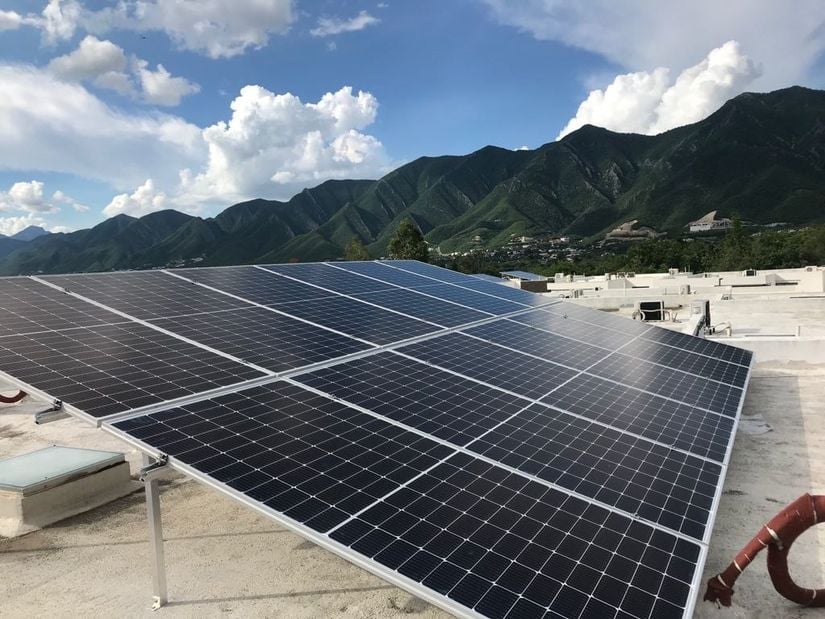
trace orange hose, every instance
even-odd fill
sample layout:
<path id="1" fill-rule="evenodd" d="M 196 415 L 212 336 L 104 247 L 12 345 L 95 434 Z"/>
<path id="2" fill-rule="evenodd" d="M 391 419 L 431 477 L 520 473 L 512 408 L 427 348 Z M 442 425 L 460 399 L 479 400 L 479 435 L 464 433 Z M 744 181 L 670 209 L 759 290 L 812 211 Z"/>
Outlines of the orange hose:
<path id="1" fill-rule="evenodd" d="M 810 527 L 825 520 L 825 496 L 813 496 L 806 493 L 787 506 L 765 525 L 759 532 L 736 556 L 734 560 L 725 570 L 708 581 L 708 587 L 704 597 L 705 601 L 717 601 L 726 606 L 730 606 L 734 582 L 744 570 L 764 548 L 768 548 L 768 571 L 773 585 L 777 592 L 787 599 L 803 606 L 825 607 L 825 589 L 808 589 L 800 587 L 791 579 L 788 569 L 787 558 L 791 546 L 798 536 Z"/>

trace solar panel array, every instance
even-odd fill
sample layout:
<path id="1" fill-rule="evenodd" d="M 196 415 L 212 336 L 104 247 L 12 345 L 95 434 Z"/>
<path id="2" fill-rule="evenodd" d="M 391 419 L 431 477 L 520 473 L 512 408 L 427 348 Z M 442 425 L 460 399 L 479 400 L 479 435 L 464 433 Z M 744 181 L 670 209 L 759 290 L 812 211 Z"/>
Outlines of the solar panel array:
<path id="1" fill-rule="evenodd" d="M 95 421 L 153 455 L 167 455 L 172 465 L 263 511 L 326 548 L 458 615 L 497 617 L 674 617 L 691 613 L 750 371 L 751 353 L 412 261 L 276 265 L 0 279 L 0 369 L 23 386 L 62 400 L 69 411 Z"/>

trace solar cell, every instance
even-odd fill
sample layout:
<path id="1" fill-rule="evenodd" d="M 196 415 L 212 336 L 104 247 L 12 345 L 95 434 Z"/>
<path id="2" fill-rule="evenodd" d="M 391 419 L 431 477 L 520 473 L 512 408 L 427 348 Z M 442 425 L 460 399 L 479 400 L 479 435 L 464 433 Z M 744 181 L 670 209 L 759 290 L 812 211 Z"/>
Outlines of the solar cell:
<path id="1" fill-rule="evenodd" d="M 470 276 L 466 275 L 447 269 L 421 262 L 412 260 L 392 260 L 390 261 L 382 261 L 379 263 L 394 268 L 413 273 L 447 283 L 462 283 L 467 281 Z"/>
<path id="2" fill-rule="evenodd" d="M 122 322 L 123 318 L 113 313 L 31 279 L 21 277 L 0 278 L 0 336 L 59 330 Z"/>
<path id="3" fill-rule="evenodd" d="M 122 324 L 0 338 L 0 370 L 97 418 L 263 376 L 259 371 L 137 323 Z"/>
<path id="4" fill-rule="evenodd" d="M 261 268 L 327 289 L 344 294 L 354 294 L 373 291 L 395 289 L 392 285 L 387 283 L 368 278 L 345 270 L 335 268 L 323 263 L 309 263 L 305 264 L 266 265 Z"/>
<path id="5" fill-rule="evenodd" d="M 464 454 L 456 455 L 330 532 L 330 538 L 464 607 L 491 618 L 589 617 L 673 617 L 682 615 L 689 602 L 692 576 L 701 552 L 698 545 L 550 488 Z"/>
<path id="6" fill-rule="evenodd" d="M 702 541 L 722 470 L 721 466 L 585 420 L 536 404 L 517 414 L 469 445 L 468 449 L 501 463 L 637 516 Z"/>
<path id="7" fill-rule="evenodd" d="M 536 310 L 512 317 L 510 320 L 524 324 L 582 342 L 610 350 L 626 345 L 637 336 L 633 334 L 621 332 L 615 330 L 604 328 L 569 317 L 541 310 Z"/>
<path id="8" fill-rule="evenodd" d="M 661 328 L 656 328 L 644 333 L 643 339 L 659 342 L 667 345 L 741 365 L 749 368 L 753 355 L 751 351 L 733 346 L 723 344 L 706 339 L 692 336 Z"/>
<path id="9" fill-rule="evenodd" d="M 528 326 L 506 320 L 502 320 L 467 329 L 466 333 L 490 342 L 576 369 L 583 369 L 593 365 L 608 355 L 609 351 Z"/>
<path id="10" fill-rule="evenodd" d="M 736 414 L 744 394 L 740 388 L 644 361 L 618 353 L 614 353 L 588 370 L 593 375 L 610 379 L 625 385 L 638 388 L 656 394 L 732 417 Z"/>
<path id="11" fill-rule="evenodd" d="M 577 374 L 574 370 L 497 346 L 459 333 L 454 333 L 400 347 L 397 352 L 406 354 L 423 361 L 430 363 L 529 398 L 538 399 Z"/>
<path id="12" fill-rule="evenodd" d="M 470 380 L 389 352 L 385 352 L 296 376 L 295 380 L 414 428 L 457 445 L 463 445 L 490 429 L 522 408 L 527 403 L 516 397 Z"/>
<path id="13" fill-rule="evenodd" d="M 100 274 L 45 276 L 42 279 L 68 290 L 140 319 L 147 319 L 216 311 L 250 306 L 248 304 L 217 292 L 193 284 L 160 271 L 143 271 Z"/>
<path id="14" fill-rule="evenodd" d="M 275 372 L 280 372 L 369 349 L 371 345 L 259 307 L 249 307 L 242 309 L 153 320 L 154 324 L 172 332 Z"/>
<path id="15" fill-rule="evenodd" d="M 474 309 L 496 315 L 500 315 L 527 309 L 525 305 L 485 294 L 457 286 L 445 284 L 440 284 L 421 289 L 420 292 Z"/>
<path id="16" fill-rule="evenodd" d="M 583 307 L 566 301 L 562 301 L 542 309 L 553 314 L 569 317 L 621 333 L 632 335 L 641 335 L 655 329 L 661 329 L 642 322 L 633 320 L 591 308 Z"/>
<path id="17" fill-rule="evenodd" d="M 686 351 L 645 339 L 639 339 L 622 349 L 622 353 L 651 362 L 740 387 L 744 386 L 748 373 L 747 367 L 712 357 Z"/>
<path id="18" fill-rule="evenodd" d="M 583 373 L 547 395 L 542 401 L 564 410 L 622 430 L 627 431 L 723 463 L 733 430 L 733 419 L 647 393 L 639 390 L 614 383 Z"/>
<path id="19" fill-rule="evenodd" d="M 440 327 L 386 310 L 346 297 L 339 297 L 297 302 L 281 307 L 280 310 L 297 317 L 376 344 L 388 344 L 438 331 Z"/>
<path id="20" fill-rule="evenodd" d="M 406 288 L 420 288 L 435 285 L 440 283 L 440 281 L 414 274 L 400 269 L 396 269 L 379 262 L 374 262 L 365 261 L 361 262 L 337 262 L 330 266 L 377 279 L 383 282 L 389 283 Z"/>
<path id="21" fill-rule="evenodd" d="M 476 280 L 468 275 L 466 280 L 459 284 L 454 284 L 465 288 L 491 295 L 499 298 L 503 298 L 529 306 L 541 306 L 559 303 L 558 299 L 535 293 L 514 288 L 510 286 L 484 281 L 474 281 Z"/>
<path id="22" fill-rule="evenodd" d="M 334 296 L 334 293 L 326 291 L 283 277 L 271 272 L 251 266 L 183 269 L 171 271 L 175 274 L 238 296 L 256 303 L 269 306 L 296 301 Z"/>
<path id="23" fill-rule="evenodd" d="M 411 290 L 398 289 L 353 295 L 357 299 L 384 307 L 423 320 L 436 323 L 445 327 L 451 327 L 491 318 L 490 314 L 482 312 L 415 292 Z"/>

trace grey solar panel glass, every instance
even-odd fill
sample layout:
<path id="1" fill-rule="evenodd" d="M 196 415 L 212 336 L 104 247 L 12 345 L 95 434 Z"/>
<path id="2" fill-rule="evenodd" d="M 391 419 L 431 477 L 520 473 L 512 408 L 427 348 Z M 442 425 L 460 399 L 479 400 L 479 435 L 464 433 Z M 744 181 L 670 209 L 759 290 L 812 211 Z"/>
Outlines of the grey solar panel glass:
<path id="1" fill-rule="evenodd" d="M 475 613 L 489 617 L 689 617 L 752 361 L 751 353 L 413 261 L 389 261 L 196 269 L 175 271 L 203 286 L 160 271 L 48 277 L 49 281 L 143 321 L 144 325 L 29 279 L 0 280 L 0 370 L 99 419 L 151 404 L 150 414 L 138 412 L 109 426 L 150 452 L 168 455 L 173 466 L 265 512 L 324 546 L 460 616 Z M 286 380 L 255 369 L 288 373 Z"/>
<path id="2" fill-rule="evenodd" d="M 397 352 L 409 355 L 415 358 L 529 398 L 538 399 L 578 374 L 575 370 L 504 348 L 458 333 L 453 333 L 434 339 L 426 340 L 399 348 Z"/>
<path id="3" fill-rule="evenodd" d="M 287 306 L 280 307 L 280 310 L 291 315 L 344 333 L 376 344 L 387 344 L 439 331 L 441 327 L 431 324 L 346 297 L 329 298 L 292 303 Z"/>
<path id="4" fill-rule="evenodd" d="M 559 300 L 548 296 L 518 289 L 509 286 L 483 281 L 475 281 L 474 278 L 468 276 L 466 281 L 456 285 L 472 290 L 519 303 L 523 305 L 535 307 L 559 303 Z"/>
<path id="5" fill-rule="evenodd" d="M 297 301 L 315 299 L 334 296 L 332 292 L 319 289 L 253 266 L 185 269 L 173 270 L 175 274 L 238 296 L 253 302 L 268 306 Z"/>
<path id="6" fill-rule="evenodd" d="M 513 316 L 510 320 L 528 325 L 535 328 L 544 330 L 575 340 L 610 350 L 624 346 L 636 338 L 635 334 L 622 332 L 598 326 L 559 314 L 547 312 L 541 309 Z"/>
<path id="7" fill-rule="evenodd" d="M 338 269 L 322 263 L 307 264 L 266 265 L 262 268 L 330 290 L 344 294 L 354 294 L 373 291 L 392 289 L 395 287 L 390 284 L 356 274 L 342 269 Z"/>
<path id="8" fill-rule="evenodd" d="M 423 293 L 474 309 L 496 315 L 502 315 L 528 308 L 523 304 L 477 292 L 466 288 L 447 284 L 439 284 L 419 290 Z"/>
<path id="9" fill-rule="evenodd" d="M 258 307 L 154 320 L 152 323 L 172 332 L 275 372 L 280 372 L 340 357 L 369 349 L 370 345 L 298 320 Z"/>
<path id="10" fill-rule="evenodd" d="M 363 262 L 338 262 L 334 263 L 334 267 L 373 278 L 386 283 L 389 283 L 406 288 L 421 288 L 442 283 L 439 281 L 399 269 L 394 268 L 379 262 L 373 262 L 365 261 Z"/>
<path id="11" fill-rule="evenodd" d="M 263 376 L 261 372 L 137 323 L 122 324 L 0 338 L 0 370 L 77 408 L 94 417 L 102 417 L 135 408 L 193 394 Z"/>
<path id="12" fill-rule="evenodd" d="M 711 411 L 732 417 L 736 415 L 741 401 L 744 395 L 741 389 L 728 384 L 721 383 L 691 374 L 624 355 L 620 353 L 614 353 L 588 370 L 592 374 L 615 381 L 621 384 L 642 389 L 648 392 L 670 398 L 685 403 L 696 405 Z"/>
<path id="13" fill-rule="evenodd" d="M 95 306 L 70 295 L 28 278 L 0 278 L 0 336 L 60 330 L 123 322 L 124 318 L 107 310 Z"/>
<path id="14" fill-rule="evenodd" d="M 487 281 L 501 285 L 507 285 L 505 280 L 500 277 L 482 273 L 472 274 L 471 277 L 478 279 L 482 281 Z"/>
<path id="15" fill-rule="evenodd" d="M 491 318 L 491 314 L 469 308 L 410 290 L 398 289 L 354 295 L 357 299 L 405 314 L 421 320 L 432 322 L 445 327 L 452 327 Z M 420 291 L 425 292 L 426 288 Z"/>
<path id="16" fill-rule="evenodd" d="M 487 431 L 517 412 L 527 404 L 519 398 L 444 371 L 389 352 L 385 352 L 297 376 L 295 380 L 406 425 L 457 445 L 464 445 Z"/>
<path id="17" fill-rule="evenodd" d="M 466 333 L 491 342 L 562 365 L 577 369 L 585 369 L 605 358 L 610 352 L 604 349 L 592 346 L 538 329 L 507 320 L 503 320 L 467 329 Z"/>
<path id="18" fill-rule="evenodd" d="M 546 396 L 541 400 L 560 409 L 632 433 L 723 463 L 732 436 L 733 420 L 729 417 L 653 395 L 643 391 L 614 383 L 583 373 Z"/>
<path id="19" fill-rule="evenodd" d="M 56 285 L 95 301 L 140 319 L 159 318 L 245 307 L 249 304 L 159 271 L 50 276 L 42 278 Z"/>
<path id="20" fill-rule="evenodd" d="M 491 459 L 575 492 L 697 539 L 703 539 L 722 469 L 720 465 L 581 419 L 538 405 L 533 405 L 468 445 L 468 449 Z"/>

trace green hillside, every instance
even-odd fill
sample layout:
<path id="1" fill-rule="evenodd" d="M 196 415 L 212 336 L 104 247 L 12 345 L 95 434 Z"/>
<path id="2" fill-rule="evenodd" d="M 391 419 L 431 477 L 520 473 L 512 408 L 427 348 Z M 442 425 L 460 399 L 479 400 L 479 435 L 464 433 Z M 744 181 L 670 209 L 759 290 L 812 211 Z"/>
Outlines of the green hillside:
<path id="1" fill-rule="evenodd" d="M 514 234 L 570 233 L 585 236 L 598 235 L 631 218 L 662 231 L 678 232 L 689 222 L 714 209 L 755 223 L 786 222 L 805 224 L 825 221 L 825 92 L 796 87 L 765 94 L 746 93 L 733 99 L 705 120 L 654 136 L 619 134 L 590 125 L 532 151 L 515 151 L 489 146 L 465 156 L 424 157 L 398 168 L 377 181 L 330 181 L 303 191 L 286 202 L 254 200 L 229 207 L 215 218 L 203 219 L 167 210 L 136 219 L 121 214 L 89 230 L 38 237 L 0 258 L 1 274 L 143 268 L 196 259 L 204 265 L 337 259 L 353 236 L 360 239 L 375 257 L 382 256 L 400 219 L 413 219 L 432 246 L 446 253 L 468 247 L 477 236 L 489 247 L 504 243 Z"/>

